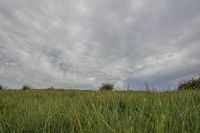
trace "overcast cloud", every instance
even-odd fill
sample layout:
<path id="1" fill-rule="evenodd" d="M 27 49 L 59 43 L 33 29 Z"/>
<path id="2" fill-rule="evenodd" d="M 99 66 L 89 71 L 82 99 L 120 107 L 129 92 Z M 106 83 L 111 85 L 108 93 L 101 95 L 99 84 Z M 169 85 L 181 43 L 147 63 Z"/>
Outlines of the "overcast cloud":
<path id="1" fill-rule="evenodd" d="M 12 88 L 18 88 L 25 84 L 31 85 L 37 87 L 46 87 L 51 86 L 67 88 L 94 89 L 98 87 L 104 81 L 113 82 L 119 87 L 124 87 L 128 85 L 133 88 L 144 88 L 144 82 L 147 81 L 152 86 L 156 88 L 166 88 L 170 87 L 174 88 L 179 81 L 188 78 L 200 72 L 200 0 L 102 0 L 0 0 L 0 82 Z"/>

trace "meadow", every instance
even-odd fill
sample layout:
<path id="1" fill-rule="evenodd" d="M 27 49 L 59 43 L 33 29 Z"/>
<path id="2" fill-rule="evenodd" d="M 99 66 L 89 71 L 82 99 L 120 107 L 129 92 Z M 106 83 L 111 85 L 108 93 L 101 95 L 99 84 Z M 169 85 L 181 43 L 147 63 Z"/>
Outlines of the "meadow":
<path id="1" fill-rule="evenodd" d="M 0 133 L 50 133 L 54 132 L 65 133 L 80 133 L 110 133 L 145 133 L 149 132 L 156 133 L 172 133 L 179 132 L 183 133 L 185 132 L 200 133 L 200 91 L 185 91 L 163 92 L 133 92 L 99 91 L 87 91 L 65 90 L 0 90 Z"/>

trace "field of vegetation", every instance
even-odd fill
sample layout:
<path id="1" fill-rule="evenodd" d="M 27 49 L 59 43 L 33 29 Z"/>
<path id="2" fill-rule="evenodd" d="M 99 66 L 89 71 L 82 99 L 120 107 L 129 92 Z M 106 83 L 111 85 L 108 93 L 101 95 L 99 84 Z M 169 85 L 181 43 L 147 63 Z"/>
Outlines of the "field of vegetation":
<path id="1" fill-rule="evenodd" d="M 98 133 L 110 132 L 117 133 L 127 133 L 131 132 L 136 133 L 142 133 L 149 132 L 156 133 L 168 132 L 166 133 L 185 132 L 200 133 L 200 91 L 195 90 L 191 91 L 157 92 L 127 92 L 105 91 L 94 91 L 50 90 L 0 90 L 0 133 L 10 133 L 14 132 L 21 133 L 43 132 L 45 133 L 58 132 L 65 133 L 71 132 Z"/>

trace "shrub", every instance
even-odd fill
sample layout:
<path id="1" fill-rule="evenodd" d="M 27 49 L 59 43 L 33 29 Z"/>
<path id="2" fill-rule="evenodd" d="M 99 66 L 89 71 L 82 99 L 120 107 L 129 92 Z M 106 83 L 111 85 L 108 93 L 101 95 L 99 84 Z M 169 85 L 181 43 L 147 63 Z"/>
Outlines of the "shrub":
<path id="1" fill-rule="evenodd" d="M 8 89 L 7 88 L 7 87 L 2 85 L 1 83 L 0 86 L 0 90 Z"/>
<path id="2" fill-rule="evenodd" d="M 3 87 L 0 83 L 0 90 L 3 90 Z"/>
<path id="3" fill-rule="evenodd" d="M 198 76 L 198 77 L 190 79 L 190 80 L 180 82 L 178 85 L 177 89 L 180 91 L 183 90 L 200 90 L 200 76 Z"/>
<path id="4" fill-rule="evenodd" d="M 98 89 L 101 91 L 112 91 L 114 88 L 114 84 L 110 83 L 103 83 L 101 87 Z"/>
<path id="5" fill-rule="evenodd" d="M 32 87 L 28 85 L 24 85 L 22 88 L 22 90 L 28 90 L 32 89 Z"/>
<path id="6" fill-rule="evenodd" d="M 46 89 L 50 90 L 52 90 L 56 89 L 52 86 Z"/>

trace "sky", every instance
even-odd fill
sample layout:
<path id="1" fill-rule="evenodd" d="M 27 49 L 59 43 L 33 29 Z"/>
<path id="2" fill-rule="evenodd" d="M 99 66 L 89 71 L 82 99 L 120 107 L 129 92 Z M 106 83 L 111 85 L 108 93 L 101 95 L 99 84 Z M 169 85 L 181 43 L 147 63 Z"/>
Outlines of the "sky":
<path id="1" fill-rule="evenodd" d="M 23 85 L 29 85 L 40 88 L 54 86 L 59 88 L 92 89 L 97 89 L 102 83 L 107 82 L 114 83 L 117 89 L 125 89 L 129 84 L 130 88 L 139 89 L 144 89 L 146 80 L 152 88 L 158 89 L 175 88 L 180 81 L 188 79 L 200 72 L 200 0 L 100 0 L 0 0 L 0 82 L 10 88 L 19 88 Z"/>

